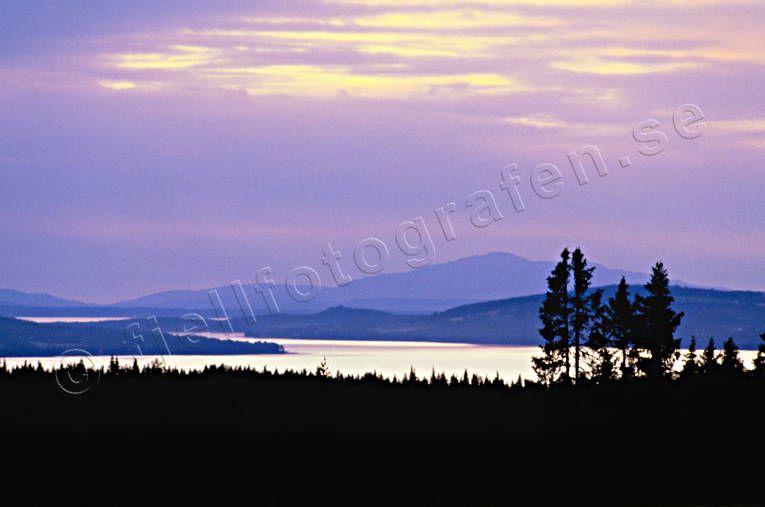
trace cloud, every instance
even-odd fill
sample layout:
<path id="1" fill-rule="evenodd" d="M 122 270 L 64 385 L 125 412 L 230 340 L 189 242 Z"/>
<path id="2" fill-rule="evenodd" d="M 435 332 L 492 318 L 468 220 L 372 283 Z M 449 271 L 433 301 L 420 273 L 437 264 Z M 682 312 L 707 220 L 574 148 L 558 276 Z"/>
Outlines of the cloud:
<path id="1" fill-rule="evenodd" d="M 102 80 L 98 83 L 103 87 L 118 91 L 121 90 L 125 90 L 135 88 L 136 85 L 134 83 L 127 81 L 112 81 Z"/>
<path id="2" fill-rule="evenodd" d="M 597 242 L 602 263 L 647 266 L 659 256 L 677 260 L 684 254 L 673 239 L 691 237 L 702 222 L 705 233 L 693 245 L 697 262 L 677 277 L 702 283 L 706 272 L 736 270 L 737 281 L 755 280 L 764 269 L 761 251 L 744 252 L 740 244 L 715 241 L 717 233 L 735 229 L 735 237 L 764 237 L 759 162 L 763 146 L 762 94 L 765 72 L 761 22 L 765 4 L 733 2 L 519 0 L 237 1 L 100 2 L 78 12 L 61 2 L 31 0 L 3 11 L 9 21 L 0 50 L 0 104 L 5 120 L 0 128 L 1 211 L 6 218 L 3 283 L 20 286 L 33 278 L 40 287 L 59 282 L 79 291 L 87 278 L 93 290 L 146 292 L 150 286 L 177 286 L 190 271 L 215 284 L 246 277 L 263 263 L 286 269 L 299 264 L 315 264 L 326 240 L 348 245 L 371 235 L 390 236 L 399 222 L 422 214 L 437 236 L 433 209 L 482 188 L 492 188 L 509 219 L 490 232 L 492 248 L 549 258 L 565 238 Z M 600 147 L 611 173 L 580 188 L 573 179 L 567 154 L 591 143 Z M 541 163 L 555 163 L 564 172 L 567 187 L 559 199 L 541 202 L 529 190 L 530 169 Z M 652 117 L 668 137 L 667 151 L 654 158 L 639 156 L 631 131 L 636 122 Z M 699 139 L 682 140 L 671 127 L 674 108 L 690 102 L 702 106 L 709 126 Z M 498 186 L 499 168 L 518 162 L 529 212 L 514 217 Z M 469 234 L 469 221 L 462 221 L 456 242 L 439 243 L 439 255 L 457 257 L 483 250 L 487 235 Z M 637 250 L 626 236 L 639 225 L 642 238 L 659 238 Z M 617 163 L 625 154 L 634 162 L 627 169 Z"/>
<path id="3" fill-rule="evenodd" d="M 692 69 L 700 64 L 688 62 L 664 63 L 644 64 L 625 61 L 588 59 L 590 60 L 556 61 L 550 63 L 551 67 L 558 69 L 570 71 L 603 75 L 623 75 L 644 74 L 664 72 Z"/>

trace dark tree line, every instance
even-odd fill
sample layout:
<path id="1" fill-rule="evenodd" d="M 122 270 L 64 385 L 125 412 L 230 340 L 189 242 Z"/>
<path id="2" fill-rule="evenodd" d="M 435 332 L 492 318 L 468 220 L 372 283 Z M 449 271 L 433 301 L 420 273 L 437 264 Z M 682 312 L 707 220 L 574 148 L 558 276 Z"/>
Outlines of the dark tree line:
<path id="1" fill-rule="evenodd" d="M 713 338 L 700 356 L 696 353 L 696 340 L 692 337 L 680 371 L 676 366 L 680 357 L 680 340 L 673 337 L 684 315 L 674 311 L 667 270 L 660 261 L 653 267 L 650 280 L 645 285 L 648 296 L 635 295 L 632 299 L 626 279 L 622 278 L 613 297 L 603 304 L 603 289 L 590 289 L 594 268 L 589 266 L 580 248 L 572 252 L 564 248 L 561 258 L 547 279 L 548 290 L 539 311 L 542 327 L 539 331 L 543 339 L 542 354 L 533 359 L 533 368 L 541 383 L 546 385 L 588 382 L 596 383 L 643 378 L 653 381 L 660 379 L 683 379 L 694 375 L 714 372 L 757 375 L 765 373 L 765 333 L 761 336 L 763 343 L 759 347 L 753 370 L 746 372 L 737 347 L 731 337 L 725 342 L 721 354 L 716 351 Z"/>
<path id="2" fill-rule="evenodd" d="M 399 386 L 469 389 L 474 390 L 519 390 L 525 387 L 532 389 L 538 384 L 522 379 L 521 375 L 514 381 L 507 382 L 497 374 L 493 377 L 470 374 L 466 369 L 461 375 L 438 373 L 433 369 L 430 375 L 418 376 L 412 367 L 408 373 L 401 376 L 387 377 L 375 371 L 362 374 L 344 374 L 339 371 L 332 373 L 325 356 L 314 371 L 304 369 L 300 370 L 288 369 L 281 372 L 264 367 L 261 371 L 250 366 L 207 365 L 203 368 L 187 370 L 162 364 L 158 359 L 141 367 L 136 360 L 128 364 L 120 363 L 118 358 L 111 357 L 107 366 L 97 368 L 81 360 L 75 363 L 59 365 L 47 370 L 41 362 L 33 363 L 25 361 L 22 365 L 9 366 L 5 361 L 0 362 L 0 383 L 4 380 L 20 380 L 54 376 L 76 383 L 88 382 L 95 387 L 102 379 L 108 382 L 114 379 L 137 381 L 156 379 L 202 379 L 210 377 L 227 378 L 241 378 L 283 380 L 301 380 L 339 385 L 346 384 L 388 386 L 394 387 Z"/>

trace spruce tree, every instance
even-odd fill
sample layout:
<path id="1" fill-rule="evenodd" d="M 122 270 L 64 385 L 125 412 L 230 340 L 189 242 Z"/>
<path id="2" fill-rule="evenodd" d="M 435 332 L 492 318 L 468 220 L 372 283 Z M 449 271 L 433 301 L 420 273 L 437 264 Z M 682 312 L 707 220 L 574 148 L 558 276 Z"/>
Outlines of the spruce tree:
<path id="1" fill-rule="evenodd" d="M 316 370 L 316 377 L 330 378 L 331 374 L 327 361 L 326 356 L 324 356 L 323 359 L 319 365 Z"/>
<path id="2" fill-rule="evenodd" d="M 639 343 L 641 347 L 649 351 L 651 356 L 645 367 L 645 372 L 649 379 L 654 380 L 659 378 L 663 375 L 670 376 L 680 340 L 674 340 L 674 332 L 679 325 L 684 314 L 675 312 L 671 307 L 673 300 L 669 288 L 669 280 L 667 272 L 662 263 L 658 262 L 652 270 L 651 280 L 644 287 L 649 293 L 648 297 L 636 296 L 637 317 L 639 321 L 640 331 Z"/>
<path id="3" fill-rule="evenodd" d="M 573 296 L 570 300 L 571 310 L 571 327 L 573 336 L 575 381 L 580 379 L 580 371 L 581 347 L 584 341 L 587 330 L 596 326 L 594 320 L 599 310 L 602 291 L 597 291 L 590 295 L 586 295 L 591 283 L 594 267 L 587 267 L 587 262 L 581 249 L 577 248 L 573 253 L 571 263 L 571 268 L 574 290 Z M 598 345 L 600 350 L 607 350 L 607 337 L 600 332 L 596 332 L 592 343 Z"/>
<path id="4" fill-rule="evenodd" d="M 692 337 L 689 344 L 687 354 L 685 355 L 683 369 L 681 373 L 682 378 L 686 378 L 695 375 L 700 371 L 700 367 L 696 351 L 696 342 L 695 337 Z"/>
<path id="5" fill-rule="evenodd" d="M 635 310 L 634 305 L 629 298 L 629 286 L 623 276 L 615 294 L 609 301 L 604 314 L 605 325 L 613 346 L 620 350 L 621 356 L 621 374 L 623 379 L 629 378 L 634 374 L 629 357 L 629 347 L 634 343 L 635 327 Z"/>
<path id="6" fill-rule="evenodd" d="M 739 357 L 739 350 L 730 336 L 729 338 L 724 344 L 721 365 L 721 370 L 733 374 L 738 374 L 743 373 L 744 367 Z"/>
<path id="7" fill-rule="evenodd" d="M 765 375 L 765 332 L 759 336 L 764 343 L 758 344 L 758 353 L 754 360 L 754 368 L 753 373 L 756 375 Z"/>
<path id="8" fill-rule="evenodd" d="M 547 279 L 548 290 L 539 312 L 543 327 L 538 331 L 545 342 L 540 346 L 543 355 L 532 358 L 532 367 L 541 382 L 549 386 L 555 382 L 570 382 L 570 353 L 568 285 L 569 281 L 569 264 L 570 254 L 567 248 L 561 254 L 561 259 Z"/>
<path id="9" fill-rule="evenodd" d="M 609 322 L 607 316 L 607 307 L 600 303 L 602 296 L 602 291 L 598 290 L 588 297 L 591 314 L 588 337 L 586 345 L 592 351 L 591 358 L 589 362 L 592 373 L 592 378 L 599 383 L 605 383 L 614 379 L 615 373 L 614 355 L 609 348 L 613 344 L 610 338 L 610 333 Z"/>
<path id="10" fill-rule="evenodd" d="M 701 357 L 701 361 L 700 368 L 701 372 L 706 374 L 714 372 L 719 366 L 718 359 L 713 338 L 710 338 L 709 342 L 707 346 L 704 350 Z"/>

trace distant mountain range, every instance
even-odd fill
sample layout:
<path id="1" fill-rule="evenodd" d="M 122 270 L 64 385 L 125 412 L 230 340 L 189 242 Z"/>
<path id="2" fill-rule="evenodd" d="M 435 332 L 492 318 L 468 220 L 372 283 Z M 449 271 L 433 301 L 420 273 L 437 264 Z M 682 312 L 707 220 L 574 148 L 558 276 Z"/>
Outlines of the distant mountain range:
<path id="1" fill-rule="evenodd" d="M 83 307 L 91 305 L 78 301 L 69 300 L 53 296 L 46 293 L 27 293 L 10 289 L 0 289 L 0 305 L 7 306 L 13 305 L 14 306 L 40 307 L 59 308 Z"/>
<path id="2" fill-rule="evenodd" d="M 469 303 L 539 294 L 546 290 L 546 278 L 556 263 L 549 261 L 533 261 L 508 253 L 495 252 L 425 267 L 407 272 L 382 274 L 354 280 L 344 287 L 323 288 L 316 299 L 307 303 L 298 303 L 289 298 L 283 283 L 273 288 L 275 297 L 282 311 L 297 312 L 316 312 L 339 305 L 404 313 L 425 313 L 439 311 Z M 0 313 L 9 314 L 9 306 L 68 308 L 91 314 L 99 307 L 98 315 L 133 313 L 137 309 L 159 309 L 212 310 L 208 294 L 209 289 L 201 290 L 178 290 L 156 293 L 107 305 L 87 305 L 80 302 L 63 300 L 46 294 L 32 295 L 7 290 L 0 293 Z M 617 284 L 623 275 L 630 284 L 644 284 L 648 279 L 648 274 L 608 268 L 594 263 L 596 267 L 593 284 L 599 286 Z M 216 288 L 228 313 L 238 312 L 239 305 L 231 286 Z M 249 302 L 257 314 L 267 314 L 268 310 L 262 297 L 252 290 L 252 285 L 243 280 Z M 60 309 L 59 315 L 66 313 Z"/>
<path id="3" fill-rule="evenodd" d="M 540 327 L 538 311 L 544 296 L 534 295 L 465 305 L 429 315 L 403 315 L 377 311 L 335 307 L 313 315 L 293 315 L 283 314 L 263 317 L 245 330 L 246 336 L 259 337 L 277 336 L 286 338 L 397 340 L 433 341 L 493 344 L 536 345 L 540 343 L 538 331 Z M 765 292 L 724 291 L 673 286 L 671 290 L 675 299 L 674 310 L 686 312 L 676 335 L 686 347 L 692 335 L 697 338 L 698 348 L 702 348 L 712 336 L 719 347 L 730 336 L 743 349 L 754 349 L 760 343 L 759 334 L 765 332 Z M 617 286 L 604 286 L 604 298 L 612 297 Z M 631 287 L 631 293 L 647 294 L 643 286 Z"/>
<path id="4" fill-rule="evenodd" d="M 234 330 L 255 338 L 347 339 L 366 340 L 426 341 L 490 344 L 535 345 L 540 343 L 538 310 L 545 295 L 538 294 L 458 306 L 442 312 L 422 314 L 404 314 L 339 306 L 310 314 L 292 314 L 286 312 L 274 315 L 258 316 L 256 323 L 248 324 L 242 317 L 231 314 L 231 323 Z M 686 312 L 676 335 L 686 346 L 691 336 L 695 336 L 700 349 L 713 336 L 719 347 L 725 339 L 731 336 L 742 349 L 753 349 L 760 343 L 759 334 L 765 332 L 765 293 L 691 288 L 672 286 L 671 291 L 675 299 L 674 310 Z M 179 315 L 163 315 L 157 325 L 167 332 L 183 329 L 184 324 Z M 95 323 L 75 323 L 67 326 L 82 328 L 100 327 L 124 331 L 127 321 L 104 321 Z M 616 285 L 603 286 L 605 300 L 613 295 Z M 646 294 L 642 285 L 629 287 L 631 294 Z M 225 331 L 217 322 L 207 321 L 211 331 Z"/>
<path id="5" fill-rule="evenodd" d="M 316 311 L 340 305 L 397 312 L 413 313 L 444 310 L 461 304 L 536 294 L 545 291 L 547 277 L 554 266 L 553 262 L 533 261 L 508 253 L 497 253 L 464 258 L 450 262 L 432 265 L 406 272 L 384 274 L 355 280 L 343 287 L 323 288 L 315 300 L 308 303 L 297 303 L 290 299 L 283 284 L 274 287 L 275 297 L 282 310 Z M 170 291 L 119 302 L 112 305 L 122 307 L 193 308 L 197 309 L 210 308 L 207 290 L 195 291 Z M 644 283 L 649 279 L 647 274 L 610 269 L 596 264 L 594 285 L 616 284 L 624 275 L 630 283 Z M 217 288 L 226 308 L 239 308 L 231 287 Z M 248 296 L 257 313 L 267 313 L 267 308 L 262 298 L 250 290 Z"/>
<path id="6" fill-rule="evenodd" d="M 255 325 L 246 325 L 231 287 L 221 287 L 217 289 L 235 329 L 256 337 L 449 341 L 471 343 L 533 345 L 538 344 L 538 311 L 553 262 L 528 260 L 508 253 L 490 253 L 401 273 L 384 274 L 357 280 L 342 288 L 324 288 L 315 301 L 304 304 L 289 300 L 283 283 L 273 289 L 282 312 L 269 316 L 262 298 L 249 285 L 245 286 L 250 303 L 258 316 Z M 0 316 L 56 316 L 145 318 L 155 314 L 162 328 L 170 332 L 183 324 L 178 317 L 193 311 L 207 317 L 217 316 L 211 307 L 207 290 L 163 292 L 107 305 L 89 305 L 44 294 L 30 294 L 7 289 L 0 291 Z M 713 336 L 720 342 L 731 336 L 743 348 L 754 348 L 759 342 L 759 334 L 765 331 L 765 293 L 682 287 L 675 280 L 672 291 L 676 299 L 675 309 L 687 313 L 677 335 L 686 341 L 694 335 L 701 344 Z M 103 334 L 104 330 L 124 334 L 125 321 L 45 326 L 29 326 L 7 319 L 0 327 L 0 342 L 17 332 L 33 340 L 25 350 L 42 350 L 49 343 L 79 344 L 90 339 L 104 340 L 99 350 L 114 350 L 116 335 Z M 604 286 L 607 298 L 623 275 L 630 284 L 633 294 L 649 279 L 647 274 L 611 269 L 595 264 L 594 286 Z M 17 352 L 24 348 L 20 341 L 11 348 Z M 211 344 L 209 351 L 222 349 Z"/>

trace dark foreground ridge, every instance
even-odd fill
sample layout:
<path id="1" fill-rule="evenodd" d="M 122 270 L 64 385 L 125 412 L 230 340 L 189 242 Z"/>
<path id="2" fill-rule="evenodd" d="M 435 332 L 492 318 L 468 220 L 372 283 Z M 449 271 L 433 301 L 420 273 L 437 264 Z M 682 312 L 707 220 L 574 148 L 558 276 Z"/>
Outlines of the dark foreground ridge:
<path id="1" fill-rule="evenodd" d="M 132 321 L 120 321 L 111 327 L 67 325 L 62 323 L 40 324 L 17 319 L 0 317 L 0 357 L 44 357 L 57 356 L 68 351 L 81 351 L 75 355 L 83 355 L 82 351 L 98 356 L 124 355 L 203 355 L 246 354 L 280 354 L 285 352 L 282 346 L 272 342 L 260 341 L 254 343 L 239 341 L 214 339 L 182 333 L 172 334 L 177 329 L 166 327 L 169 333 L 157 333 L 158 327 L 143 327 L 132 331 L 127 327 Z"/>
<path id="2" fill-rule="evenodd" d="M 708 505 L 720 502 L 740 504 L 761 502 L 764 473 L 761 463 L 765 450 L 765 375 L 734 375 L 721 370 L 672 382 L 639 380 L 547 388 L 532 382 L 505 385 L 501 380 L 411 376 L 391 382 L 369 374 L 363 377 L 330 376 L 324 364 L 316 372 L 276 373 L 218 367 L 191 374 L 157 368 L 121 367 L 114 361 L 104 372 L 79 368 L 53 373 L 29 366 L 11 371 L 0 369 L 0 383 L 3 477 L 95 486 L 157 483 L 181 488 L 246 486 L 256 505 L 292 504 L 298 496 L 320 503 L 366 505 L 488 505 L 499 504 Z M 61 387 L 92 387 L 84 394 L 72 397 Z"/>

